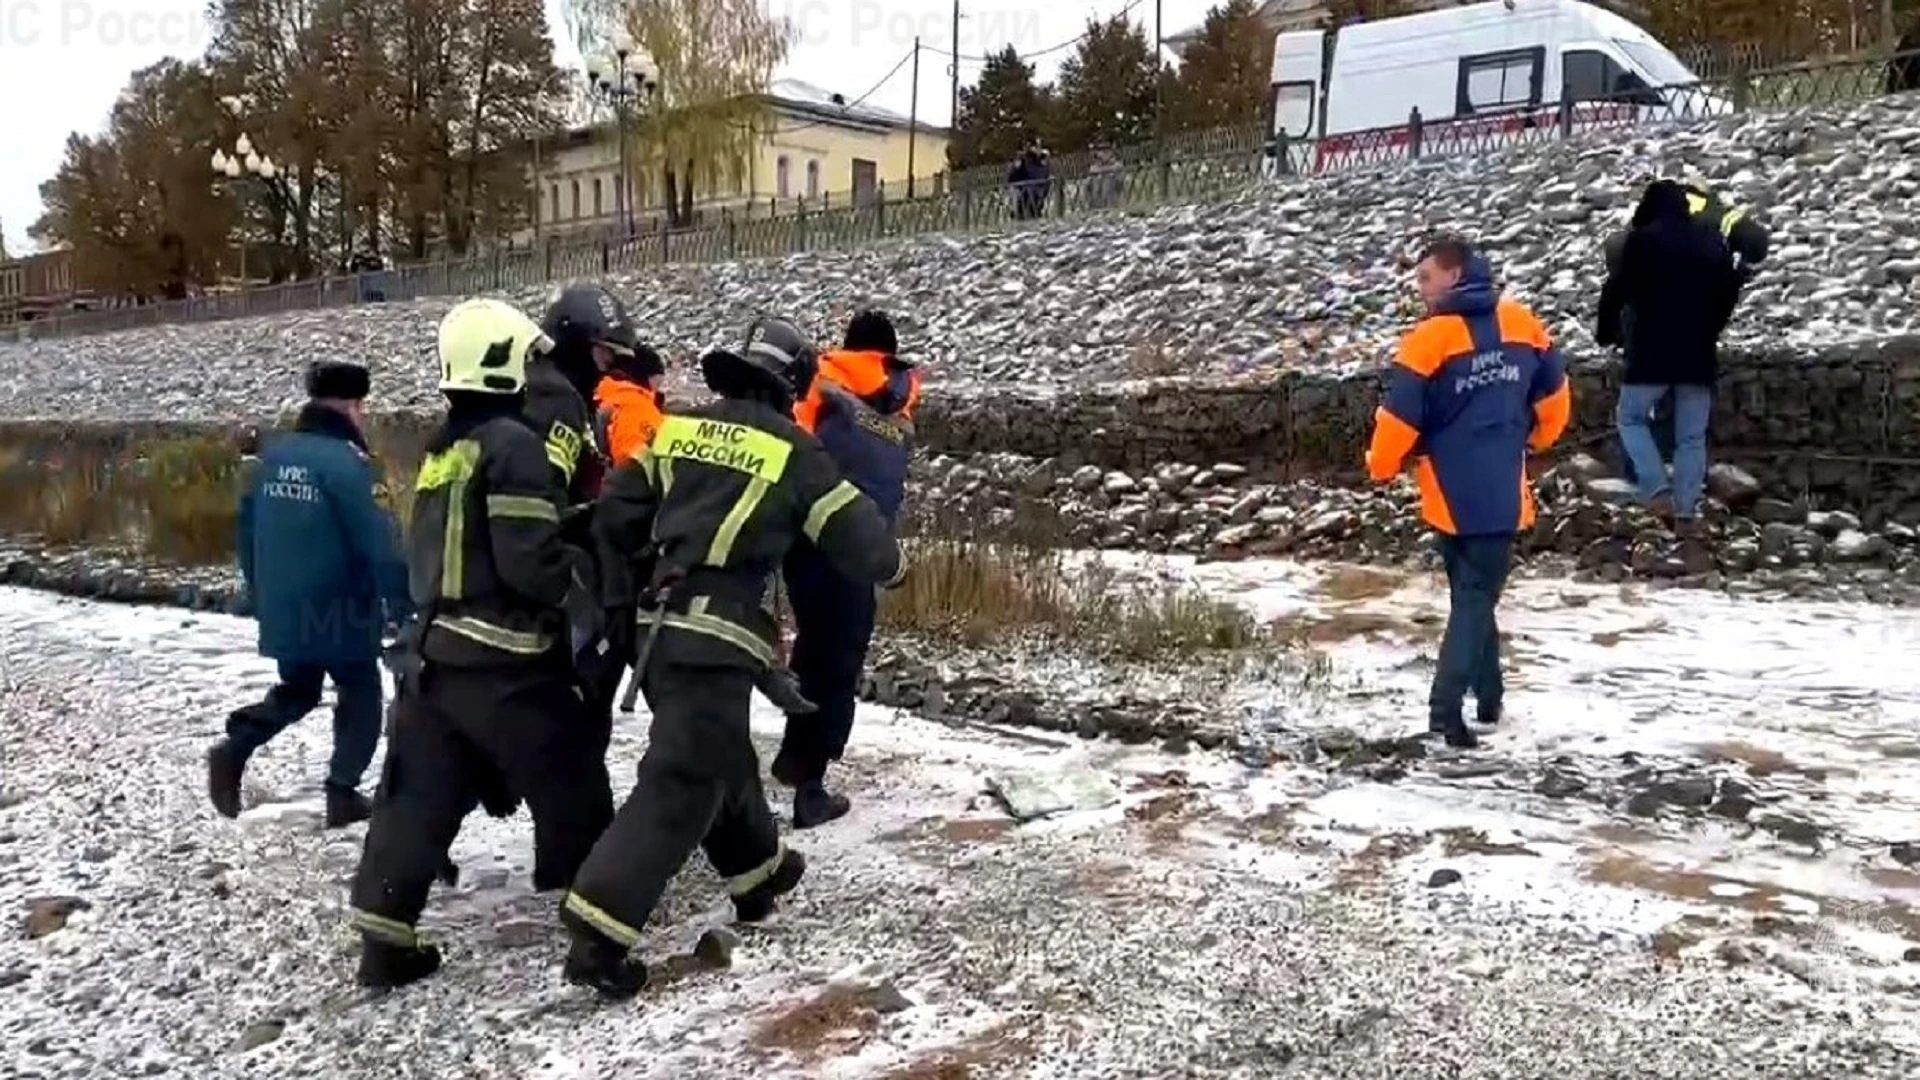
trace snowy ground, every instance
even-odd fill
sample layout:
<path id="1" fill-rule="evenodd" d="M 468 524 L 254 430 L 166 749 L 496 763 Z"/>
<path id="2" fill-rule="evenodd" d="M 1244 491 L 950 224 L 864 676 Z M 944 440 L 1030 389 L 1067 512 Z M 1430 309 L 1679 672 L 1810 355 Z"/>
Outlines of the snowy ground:
<path id="1" fill-rule="evenodd" d="M 0 905 L 22 930 L 0 937 L 0 1076 L 838 1077 L 1848 1077 L 1920 1075 L 1920 899 L 1920 874 L 1894 856 L 1920 833 L 1920 624 L 1897 610 L 1721 601 L 1696 593 L 1637 594 L 1525 582 L 1509 595 L 1513 721 L 1477 755 L 1431 754 L 1360 771 L 1298 757 L 1257 770 L 1233 761 L 946 726 L 878 709 L 864 713 L 847 773 L 857 814 L 797 841 L 814 860 L 807 884 L 773 924 L 742 932 L 731 971 L 694 975 L 629 1007 L 602 1010 L 560 982 L 550 900 L 529 893 L 527 821 L 473 818 L 455 849 L 464 881 L 432 902 L 426 924 L 450 952 L 441 977 L 389 999 L 367 1003 L 350 989 L 353 941 L 341 923 L 360 834 L 320 831 L 317 787 L 328 731 L 318 715 L 263 752 L 250 778 L 253 808 L 236 823 L 216 819 L 201 793 L 200 754 L 225 710 L 268 685 L 246 623 L 221 617 L 108 607 L 0 589 Z M 1334 661 L 1313 709 L 1287 708 L 1293 734 L 1384 736 L 1419 727 L 1437 606 L 1428 580 L 1268 563 L 1174 569 L 1289 623 Z M 1016 827 L 981 794 L 990 774 L 1094 769 L 1119 781 L 1121 804 Z M 696 864 L 673 891 L 645 952 L 680 951 L 726 911 L 712 876 Z M 1735 779 L 1755 806 L 1743 822 L 1697 806 L 1700 774 L 1722 807 Z M 615 777 L 631 775 L 643 725 L 626 721 L 615 739 Z M 1638 792 L 1634 809 L 1602 795 Z"/>

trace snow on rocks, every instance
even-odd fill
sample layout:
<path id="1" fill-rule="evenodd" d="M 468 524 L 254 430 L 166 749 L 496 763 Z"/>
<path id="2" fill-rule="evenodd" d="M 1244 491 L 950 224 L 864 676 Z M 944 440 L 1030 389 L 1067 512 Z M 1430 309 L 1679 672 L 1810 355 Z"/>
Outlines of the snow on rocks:
<path id="1" fill-rule="evenodd" d="M 1428 558 L 1432 531 L 1419 518 L 1412 484 L 1356 489 L 1311 480 L 1289 483 L 1257 483 L 1241 466 L 1167 463 L 1139 476 L 1011 454 L 982 454 L 965 457 L 935 456 L 916 464 L 916 503 L 949 518 L 1018 533 L 1023 518 L 1039 514 L 1055 519 L 1066 543 L 1079 547 L 1193 555 L 1227 560 L 1280 555 L 1394 563 Z M 1522 555 L 1563 559 L 1585 580 L 1616 581 L 1639 578 L 1717 589 L 1772 590 L 1803 597 L 1831 596 L 1904 602 L 1920 595 L 1920 550 L 1913 525 L 1886 518 L 1886 506 L 1876 507 L 1871 526 L 1849 512 L 1810 510 L 1804 503 L 1761 497 L 1753 477 L 1732 464 L 1712 467 L 1706 536 L 1680 539 L 1634 504 L 1632 488 L 1590 456 L 1577 453 L 1539 477 L 1537 527 L 1522 538 Z"/>
<path id="2" fill-rule="evenodd" d="M 597 1009 L 559 982 L 552 899 L 528 892 L 526 820 L 472 819 L 455 847 L 463 885 L 435 894 L 426 925 L 453 950 L 441 976 L 398 995 L 368 1002 L 349 990 L 352 944 L 340 921 L 360 831 L 319 832 L 315 783 L 325 758 L 325 720 L 295 726 L 259 757 L 242 819 L 222 822 L 203 805 L 198 752 L 225 707 L 267 685 L 246 624 L 224 617 L 95 605 L 6 590 L 8 695 L 0 701 L 0 748 L 24 800 L 0 812 L 0 905 L 24 914 L 43 897 L 71 897 L 66 923 L 38 937 L 0 938 L 0 1071 L 21 1077 L 449 1075 L 899 1078 L 918 1075 L 1153 1078 L 1265 1075 L 1291 1066 L 1321 1077 L 1606 1074 L 1625 1059 L 1652 1075 L 1906 1077 L 1915 1065 L 1901 967 L 1788 947 L 1807 913 L 1778 909 L 1778 941 L 1750 928 L 1725 929 L 1742 962 L 1709 952 L 1701 906 L 1748 911 L 1732 897 L 1673 897 L 1659 879 L 1576 877 L 1580 830 L 1604 823 L 1556 811 L 1484 774 L 1418 775 L 1391 785 L 1289 766 L 1255 772 L 1212 754 L 1175 758 L 1106 745 L 1049 748 L 869 710 L 843 774 L 858 802 L 853 818 L 795 840 L 814 857 L 807 883 L 770 926 L 739 931 L 724 974 L 693 974 L 627 1008 Z M 987 804 L 983 776 L 1052 767 L 1104 771 L 1123 791 L 1121 805 L 1017 827 Z M 679 881 L 642 948 L 651 956 L 686 948 L 725 903 L 698 864 Z M 1249 603 L 1273 605 L 1292 579 L 1236 578 Z M 623 725 L 614 742 L 616 776 L 640 750 L 636 725 Z M 1526 711 L 1514 739 L 1527 743 L 1566 726 Z M 1905 780 L 1862 770 L 1857 784 Z M 1685 833 L 1661 841 L 1684 855 Z"/>
<path id="3" fill-rule="evenodd" d="M 1909 99 L 1899 97 L 1829 109 L 1747 114 L 1705 124 L 1597 133 L 1568 142 L 1477 157 L 1427 159 L 1261 186 L 1228 201 L 981 236 L 931 236 L 848 252 L 808 253 L 759 262 L 671 267 L 614 279 L 650 337 L 683 359 L 735 337 L 754 314 L 779 311 L 831 334 L 857 306 L 881 305 L 901 317 L 907 346 L 935 379 L 957 390 L 984 381 L 1025 385 L 1143 375 L 1265 376 L 1284 369 L 1358 370 L 1380 361 L 1413 312 L 1403 261 L 1430 228 L 1457 228 L 1483 240 L 1514 292 L 1534 303 L 1575 355 L 1595 355 L 1589 335 L 1604 237 L 1627 219 L 1637 187 L 1653 176 L 1678 172 L 1703 179 L 1765 217 L 1776 231 L 1776 247 L 1727 336 L 1727 345 L 1811 346 L 1912 330 L 1920 269 L 1920 134 Z M 370 361 L 380 404 L 397 410 L 431 404 L 433 323 L 453 301 L 442 298 L 1 346 L 0 416 L 224 418 L 275 411 L 297 397 L 299 371 L 316 356 Z M 511 299 L 533 308 L 545 298 L 546 287 L 513 290 Z"/>

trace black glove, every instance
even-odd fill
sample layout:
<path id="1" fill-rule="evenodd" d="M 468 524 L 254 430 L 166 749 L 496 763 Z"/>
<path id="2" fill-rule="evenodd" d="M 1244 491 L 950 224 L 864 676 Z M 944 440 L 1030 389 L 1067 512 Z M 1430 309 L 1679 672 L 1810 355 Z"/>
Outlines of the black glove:
<path id="1" fill-rule="evenodd" d="M 797 678 L 791 670 L 783 667 L 765 669 L 756 681 L 756 686 L 768 700 L 789 715 L 803 715 L 817 712 L 818 706 L 802 695 Z"/>

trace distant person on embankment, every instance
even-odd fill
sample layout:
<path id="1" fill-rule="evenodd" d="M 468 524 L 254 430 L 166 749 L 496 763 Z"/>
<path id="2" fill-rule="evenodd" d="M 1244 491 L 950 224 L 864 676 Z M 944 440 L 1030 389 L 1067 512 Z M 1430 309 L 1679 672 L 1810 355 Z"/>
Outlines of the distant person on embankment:
<path id="1" fill-rule="evenodd" d="M 1449 584 L 1450 611 L 1429 700 L 1429 729 L 1457 748 L 1477 747 L 1479 739 L 1464 721 L 1464 696 L 1472 691 L 1479 723 L 1492 726 L 1501 718 L 1503 693 L 1496 608 L 1509 572 L 1515 535 L 1534 523 L 1533 497 L 1525 466 L 1527 453 L 1545 451 L 1565 430 L 1571 410 L 1570 390 L 1561 358 L 1540 320 L 1522 303 L 1500 295 L 1487 262 L 1459 237 L 1441 237 L 1427 245 L 1416 267 L 1416 284 L 1429 313 L 1401 340 L 1367 455 L 1368 473 L 1378 482 L 1392 481 L 1411 460 L 1421 495 L 1423 519 L 1435 529 Z"/>
<path id="2" fill-rule="evenodd" d="M 1765 255 L 1765 232 L 1760 230 L 1756 249 L 1749 229 L 1733 235 L 1745 216 L 1719 205 L 1710 195 L 1670 180 L 1657 180 L 1646 188 L 1600 294 L 1595 334 L 1599 344 L 1624 346 L 1625 370 L 1616 416 L 1621 444 L 1642 501 L 1659 516 L 1671 519 L 1679 532 L 1694 530 L 1701 508 L 1707 470 L 1707 437 L 1717 365 L 1717 345 L 1755 263 Z M 1674 448 L 1671 482 L 1651 425 L 1656 406 L 1670 398 L 1674 421 Z"/>
<path id="3" fill-rule="evenodd" d="M 209 796 L 219 814 L 231 818 L 239 814 L 243 771 L 253 753 L 319 705 L 325 680 L 332 679 L 336 692 L 333 753 L 325 783 L 325 822 L 332 829 L 367 819 L 371 807 L 357 788 L 374 754 L 381 733 L 383 684 L 380 654 L 383 632 L 411 616 L 406 567 L 398 551 L 396 526 L 375 499 L 376 478 L 362 430 L 370 381 L 368 370 L 352 363 L 315 363 L 307 375 L 308 402 L 300 411 L 293 431 L 269 436 L 249 474 L 238 508 L 236 553 L 259 628 L 260 654 L 278 662 L 279 683 L 259 702 L 234 711 L 226 721 L 227 736 L 207 752 Z"/>

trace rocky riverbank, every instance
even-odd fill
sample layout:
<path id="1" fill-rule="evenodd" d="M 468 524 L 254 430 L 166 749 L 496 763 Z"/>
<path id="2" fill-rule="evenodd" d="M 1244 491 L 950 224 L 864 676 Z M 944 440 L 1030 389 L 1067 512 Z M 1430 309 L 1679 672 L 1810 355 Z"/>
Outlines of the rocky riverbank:
<path id="1" fill-rule="evenodd" d="M 1920 131 L 1906 97 L 1822 109 L 1734 116 L 1692 126 L 1602 131 L 1555 143 L 1480 156 L 1424 159 L 1258 186 L 1223 202 L 980 235 L 934 236 L 856 251 L 809 253 L 760 262 L 674 267 L 613 280 L 649 336 L 674 357 L 683 388 L 699 350 L 734 339 L 754 314 L 777 310 L 830 337 L 858 306 L 880 305 L 900 317 L 907 352 L 924 362 L 931 382 L 970 396 L 989 386 L 1088 388 L 1131 377 L 1174 375 L 1266 383 L 1303 372 L 1338 378 L 1377 370 L 1414 313 L 1405 260 L 1433 227 L 1463 229 L 1486 246 L 1510 290 L 1535 305 L 1574 358 L 1601 359 L 1589 335 L 1605 237 L 1626 220 L 1638 187 L 1658 173 L 1696 176 L 1776 224 L 1781 234 L 1725 340 L 1735 354 L 1796 355 L 1913 332 L 1920 273 Z M 454 298 L 154 327 L 81 338 L 0 345 L 0 417 L 224 420 L 272 414 L 294 403 L 302 369 L 314 357 L 350 357 L 374 366 L 376 399 L 395 410 L 434 407 L 433 326 Z M 536 308 L 547 290 L 525 289 L 510 298 Z M 1817 383 L 1803 404 L 1820 411 Z"/>
<path id="2" fill-rule="evenodd" d="M 915 505 L 1017 533 L 1024 518 L 1041 518 L 1068 546 L 1192 555 L 1215 561 L 1277 556 L 1391 565 L 1430 561 L 1431 531 L 1418 519 L 1417 495 L 1406 481 L 1388 488 L 1352 489 L 1309 481 L 1279 484 L 1258 482 L 1241 466 L 1225 463 L 1206 468 L 1176 463 L 1138 474 L 1004 454 L 934 459 L 925 463 Z M 1710 476 L 1710 506 L 1702 533 L 1682 538 L 1633 504 L 1630 488 L 1592 457 L 1577 454 L 1539 476 L 1537 526 L 1522 538 L 1520 555 L 1540 573 L 1563 573 L 1578 581 L 1618 582 L 1631 579 L 1749 594 L 1904 603 L 1920 600 L 1920 514 L 1899 521 L 1882 512 L 1862 516 L 1764 496 L 1757 480 L 1736 466 L 1715 465 Z"/>

